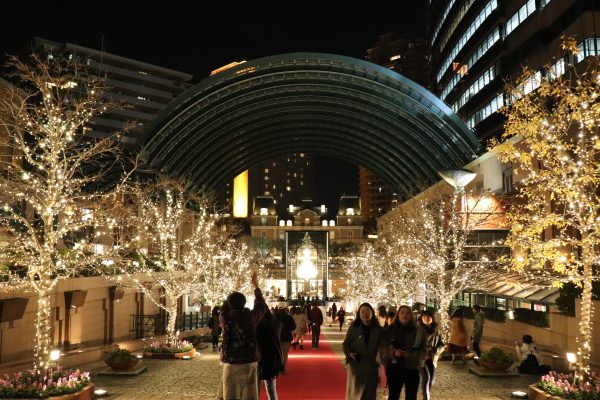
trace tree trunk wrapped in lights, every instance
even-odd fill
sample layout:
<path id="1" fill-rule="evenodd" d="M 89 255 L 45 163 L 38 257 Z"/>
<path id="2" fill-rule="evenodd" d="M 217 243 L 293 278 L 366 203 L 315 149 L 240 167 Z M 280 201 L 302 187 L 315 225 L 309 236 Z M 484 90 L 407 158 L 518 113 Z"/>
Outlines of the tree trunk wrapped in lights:
<path id="1" fill-rule="evenodd" d="M 440 330 L 445 340 L 449 337 L 449 326 L 448 309 L 456 294 L 469 287 L 477 287 L 481 272 L 494 264 L 490 249 L 483 246 L 472 246 L 471 239 L 472 233 L 483 226 L 491 224 L 495 226 L 501 223 L 499 216 L 501 208 L 497 200 L 489 195 L 479 195 L 454 193 L 453 195 L 423 195 L 404 204 L 390 214 L 381 233 L 382 246 L 389 248 L 387 253 L 402 259 L 407 272 L 403 273 L 407 285 L 413 290 L 418 290 L 415 282 L 427 284 L 428 294 L 437 299 L 440 307 Z"/>
<path id="2" fill-rule="evenodd" d="M 510 263 L 515 270 L 528 274 L 549 276 L 557 283 L 572 281 L 583 287 L 578 338 L 578 366 L 580 375 L 589 373 L 590 346 L 592 335 L 592 282 L 595 277 L 593 267 L 598 261 L 598 249 L 600 229 L 600 176 L 598 167 L 600 144 L 600 106 L 599 99 L 600 71 L 598 58 L 590 57 L 586 72 L 579 74 L 572 65 L 562 77 L 552 73 L 539 81 L 531 71 L 526 71 L 516 83 L 508 88 L 514 104 L 504 110 L 507 120 L 501 145 L 495 142 L 490 145 L 501 161 L 513 163 L 514 173 L 523 176 L 517 187 L 517 201 L 508 214 L 512 229 L 508 242 L 514 253 Z M 578 51 L 575 41 L 566 40 L 562 48 L 570 54 Z M 532 87 L 538 87 L 535 91 L 528 94 Z"/>
<path id="3" fill-rule="evenodd" d="M 129 249 L 138 248 L 137 259 L 132 258 L 129 262 L 123 262 L 114 269 L 116 275 L 110 278 L 123 286 L 136 288 L 145 293 L 148 299 L 168 313 L 167 333 L 169 344 L 173 346 L 177 344 L 176 329 L 177 303 L 179 298 L 189 293 L 204 281 L 206 271 L 211 271 L 228 245 L 230 233 L 222 231 L 217 225 L 220 218 L 209 195 L 192 193 L 185 182 L 160 176 L 155 182 L 147 182 L 130 187 L 128 196 L 131 200 L 130 210 L 121 209 L 121 216 L 125 213 L 125 220 L 129 219 L 129 229 L 138 232 L 132 239 L 137 242 L 137 246 L 129 245 Z M 163 287 L 163 294 L 151 289 L 155 286 Z M 163 296 L 166 300 L 166 305 L 161 301 Z"/>
<path id="4" fill-rule="evenodd" d="M 8 88 L 6 95 L 0 98 L 0 123 L 8 135 L 1 137 L 0 149 L 6 153 L 0 155 L 0 229 L 10 235 L 10 245 L 0 248 L 0 262 L 10 268 L 4 273 L 18 275 L 38 296 L 38 311 L 35 325 L 34 370 L 44 372 L 50 366 L 50 348 L 52 343 L 50 294 L 58 280 L 74 276 L 82 269 L 99 262 L 91 246 L 91 238 L 87 234 L 97 223 L 92 209 L 113 195 L 102 189 L 110 178 L 127 177 L 120 155 L 120 132 L 104 140 L 83 136 L 91 118 L 109 110 L 115 106 L 103 100 L 104 86 L 98 78 L 89 74 L 86 68 L 76 58 L 46 57 L 33 55 L 27 63 L 11 57 L 10 62 L 17 87 Z"/>

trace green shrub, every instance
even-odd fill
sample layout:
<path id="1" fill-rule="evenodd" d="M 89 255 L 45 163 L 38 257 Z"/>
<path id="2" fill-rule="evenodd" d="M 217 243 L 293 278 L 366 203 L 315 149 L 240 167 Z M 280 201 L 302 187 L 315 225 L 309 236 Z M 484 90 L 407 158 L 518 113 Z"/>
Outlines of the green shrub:
<path id="1" fill-rule="evenodd" d="M 542 327 L 549 327 L 550 323 L 549 318 L 549 314 L 545 312 L 522 308 L 517 308 L 513 310 L 515 320 L 535 326 Z"/>
<path id="2" fill-rule="evenodd" d="M 489 351 L 482 354 L 481 359 L 485 361 L 493 362 L 503 364 L 508 364 L 513 362 L 512 357 L 502 349 L 498 347 L 492 347 Z"/>
<path id="3" fill-rule="evenodd" d="M 105 359 L 109 362 L 113 362 L 117 363 L 124 362 L 129 362 L 132 357 L 131 353 L 128 349 L 117 348 L 117 349 L 106 352 Z"/>
<path id="4" fill-rule="evenodd" d="M 506 319 L 506 315 L 505 311 L 494 308 L 482 307 L 485 317 L 485 319 L 490 320 L 495 322 L 499 322 L 503 323 Z"/>

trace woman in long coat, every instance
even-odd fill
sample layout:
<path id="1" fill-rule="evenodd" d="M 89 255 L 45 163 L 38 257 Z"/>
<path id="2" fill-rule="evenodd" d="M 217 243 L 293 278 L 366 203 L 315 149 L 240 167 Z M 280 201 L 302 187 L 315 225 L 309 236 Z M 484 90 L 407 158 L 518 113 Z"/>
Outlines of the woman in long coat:
<path id="1" fill-rule="evenodd" d="M 347 375 L 346 400 L 375 400 L 379 378 L 379 355 L 384 335 L 383 330 L 379 324 L 374 310 L 371 305 L 367 303 L 362 303 L 359 308 L 355 319 L 348 329 L 346 336 L 343 342 L 343 348 L 347 362 Z"/>

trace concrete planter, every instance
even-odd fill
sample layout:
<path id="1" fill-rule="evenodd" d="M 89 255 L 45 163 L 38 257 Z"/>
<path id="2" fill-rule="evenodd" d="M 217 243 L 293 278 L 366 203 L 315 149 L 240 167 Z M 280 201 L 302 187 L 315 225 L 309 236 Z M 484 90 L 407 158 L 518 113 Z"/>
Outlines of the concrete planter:
<path id="1" fill-rule="evenodd" d="M 59 396 L 53 396 L 48 399 L 52 400 L 94 400 L 94 394 L 95 386 L 92 382 L 85 387 L 81 390 L 75 393 Z M 5 400 L 16 400 L 18 399 L 5 398 Z"/>
<path id="2" fill-rule="evenodd" d="M 529 386 L 529 400 L 564 400 L 563 398 L 555 396 L 553 396 L 543 391 L 536 386 L 536 384 L 533 384 Z"/>
<path id="3" fill-rule="evenodd" d="M 132 370 L 139 364 L 140 360 L 136 358 L 132 357 L 129 361 L 125 362 L 118 362 L 110 361 L 106 359 L 104 360 L 105 362 L 112 370 L 117 371 L 128 371 Z"/>
<path id="4" fill-rule="evenodd" d="M 506 371 L 512 364 L 513 363 L 499 363 L 480 359 L 479 362 L 480 365 L 489 371 L 498 372 Z"/>
<path id="5" fill-rule="evenodd" d="M 189 357 L 194 358 L 196 355 L 196 349 L 193 348 L 193 349 L 187 352 L 175 353 L 158 353 L 148 352 L 144 351 L 143 356 L 144 354 L 144 358 L 161 359 L 181 359 L 186 356 L 191 356 Z"/>

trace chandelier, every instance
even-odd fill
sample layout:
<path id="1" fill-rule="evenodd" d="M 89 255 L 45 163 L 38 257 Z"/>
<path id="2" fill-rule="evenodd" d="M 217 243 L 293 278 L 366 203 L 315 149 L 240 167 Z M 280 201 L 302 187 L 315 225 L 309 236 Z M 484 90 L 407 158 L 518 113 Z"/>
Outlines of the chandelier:
<path id="1" fill-rule="evenodd" d="M 312 243 L 310 237 L 307 232 L 303 240 L 303 244 L 298 250 L 298 259 L 300 263 L 298 266 L 296 273 L 299 279 L 308 280 L 313 279 L 317 277 L 318 271 L 313 260 L 316 259 L 316 249 Z"/>

